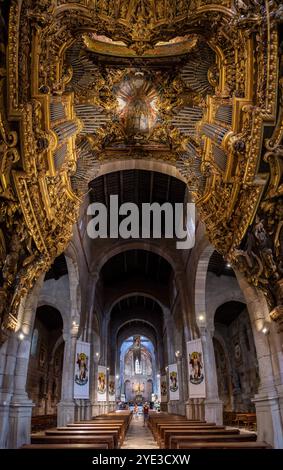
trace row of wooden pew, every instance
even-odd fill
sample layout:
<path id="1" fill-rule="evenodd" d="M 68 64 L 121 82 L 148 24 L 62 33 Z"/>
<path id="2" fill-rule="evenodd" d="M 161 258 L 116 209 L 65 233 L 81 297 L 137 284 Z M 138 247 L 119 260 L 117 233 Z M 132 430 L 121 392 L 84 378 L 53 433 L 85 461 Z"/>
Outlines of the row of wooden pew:
<path id="1" fill-rule="evenodd" d="M 256 413 L 248 413 L 228 412 L 224 412 L 223 417 L 224 424 L 233 426 L 242 427 L 243 427 L 249 430 L 256 430 Z"/>
<path id="2" fill-rule="evenodd" d="M 256 442 L 256 433 L 242 432 L 237 428 L 229 429 L 224 426 L 220 426 L 213 423 L 208 423 L 204 421 L 195 420 L 189 420 L 182 416 L 178 415 L 173 415 L 165 413 L 150 413 L 149 420 L 149 426 L 156 441 L 161 448 L 170 449 L 222 448 L 253 449 L 270 448 L 270 446 L 263 442 Z"/>
<path id="3" fill-rule="evenodd" d="M 49 429 L 44 432 L 31 434 L 31 444 L 22 446 L 23 449 L 52 449 L 71 448 L 75 449 L 79 448 L 90 449 L 116 449 L 120 447 L 123 442 L 133 414 L 129 411 L 119 411 L 99 416 L 87 421 L 82 421 L 70 424 L 64 427 L 60 427 Z"/>
<path id="4" fill-rule="evenodd" d="M 31 419 L 31 428 L 32 432 L 37 432 L 51 427 L 56 426 L 57 419 L 57 415 L 55 414 L 50 414 L 46 415 L 41 415 L 33 416 Z"/>

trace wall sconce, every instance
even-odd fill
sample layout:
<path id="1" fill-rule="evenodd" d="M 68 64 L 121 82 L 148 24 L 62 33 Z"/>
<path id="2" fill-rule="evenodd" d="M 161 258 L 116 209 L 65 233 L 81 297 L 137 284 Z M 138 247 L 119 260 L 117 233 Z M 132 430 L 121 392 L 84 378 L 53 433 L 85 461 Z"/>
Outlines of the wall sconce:
<path id="1" fill-rule="evenodd" d="M 181 353 L 178 349 L 175 353 L 175 357 L 178 358 L 182 357 L 181 356 Z"/>
<path id="2" fill-rule="evenodd" d="M 25 336 L 23 332 L 20 332 L 18 336 L 19 340 L 22 341 L 24 340 Z"/>
<path id="3" fill-rule="evenodd" d="M 119 379 L 119 375 L 116 375 L 116 379 L 118 380 Z"/>
<path id="4" fill-rule="evenodd" d="M 166 373 L 167 372 L 168 372 L 169 367 L 167 365 L 165 368 Z"/>
<path id="5" fill-rule="evenodd" d="M 206 317 L 202 314 L 201 313 L 198 317 L 198 319 L 200 322 L 204 322 L 205 318 Z"/>
<path id="6" fill-rule="evenodd" d="M 96 357 L 99 357 L 99 352 L 96 352 L 95 356 L 96 354 Z"/>
<path id="7" fill-rule="evenodd" d="M 157 374 L 157 378 L 159 379 L 160 378 L 160 374 Z"/>
<path id="8" fill-rule="evenodd" d="M 108 373 L 110 369 L 108 366 L 107 369 Z"/>

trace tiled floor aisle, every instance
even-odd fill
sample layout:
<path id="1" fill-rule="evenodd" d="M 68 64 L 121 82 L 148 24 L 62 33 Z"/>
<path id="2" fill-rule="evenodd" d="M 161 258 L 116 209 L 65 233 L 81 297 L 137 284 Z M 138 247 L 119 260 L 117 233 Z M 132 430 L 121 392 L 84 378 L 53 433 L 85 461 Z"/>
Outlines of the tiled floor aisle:
<path id="1" fill-rule="evenodd" d="M 153 438 L 151 431 L 147 427 L 143 427 L 143 417 L 139 416 L 138 418 L 133 417 L 123 444 L 121 447 L 123 449 L 155 449 L 159 448 Z"/>

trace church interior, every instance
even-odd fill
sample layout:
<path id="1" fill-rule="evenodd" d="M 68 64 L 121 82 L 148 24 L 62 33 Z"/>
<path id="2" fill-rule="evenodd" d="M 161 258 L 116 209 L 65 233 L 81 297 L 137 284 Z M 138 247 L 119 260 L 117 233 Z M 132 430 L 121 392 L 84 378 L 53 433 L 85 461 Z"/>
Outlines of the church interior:
<path id="1" fill-rule="evenodd" d="M 0 0 L 0 448 L 183 449 L 203 448 L 264 449 L 283 449 L 283 33 L 283 8 L 280 0 Z M 153 228 L 146 233 L 123 224 L 125 237 L 111 223 L 120 222 L 133 203 L 142 224 L 144 207 L 171 207 L 175 216 L 179 207 L 191 207 L 195 216 L 186 215 L 184 228 L 190 238 L 189 248 L 178 241 L 177 231 L 172 236 L 164 218 L 153 217 Z M 100 207 L 106 223 L 99 223 L 99 237 L 92 236 L 98 226 L 93 222 Z M 124 206 L 124 214 L 114 205 L 114 199 Z"/>

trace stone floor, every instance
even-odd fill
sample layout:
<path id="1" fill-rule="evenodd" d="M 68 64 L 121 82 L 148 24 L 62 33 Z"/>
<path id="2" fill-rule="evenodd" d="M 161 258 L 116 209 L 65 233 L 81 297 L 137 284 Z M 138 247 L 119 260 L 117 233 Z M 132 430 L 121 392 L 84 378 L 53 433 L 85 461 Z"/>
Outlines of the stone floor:
<path id="1" fill-rule="evenodd" d="M 123 449 L 155 449 L 159 448 L 154 439 L 151 432 L 147 426 L 143 427 L 143 416 L 134 417 L 134 416 L 127 432 L 126 437 L 122 446 L 120 447 Z"/>

